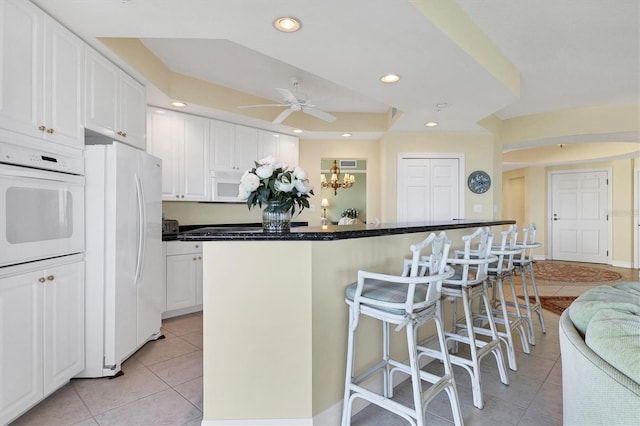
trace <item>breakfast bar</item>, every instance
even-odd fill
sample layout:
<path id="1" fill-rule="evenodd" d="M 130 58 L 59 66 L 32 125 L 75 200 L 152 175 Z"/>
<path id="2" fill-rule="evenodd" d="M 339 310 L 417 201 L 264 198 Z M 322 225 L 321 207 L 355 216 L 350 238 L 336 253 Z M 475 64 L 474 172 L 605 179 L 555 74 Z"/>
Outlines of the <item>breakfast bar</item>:
<path id="1" fill-rule="evenodd" d="M 456 220 L 422 223 L 299 227 L 282 234 L 268 234 L 259 229 L 222 229 L 202 228 L 180 233 L 179 240 L 198 240 L 203 242 L 203 303 L 204 311 L 203 348 L 204 424 L 339 424 L 344 387 L 348 310 L 344 300 L 345 287 L 356 280 L 358 270 L 397 274 L 401 271 L 403 258 L 409 256 L 411 244 L 421 241 L 432 232 L 446 231 L 455 248 L 462 236 L 481 226 L 490 226 L 495 233 L 514 220 Z M 375 322 L 363 318 L 358 337 L 356 370 L 367 368 L 377 358 L 381 345 L 381 337 Z M 406 349 L 404 335 L 391 337 L 392 349 L 401 360 Z"/>

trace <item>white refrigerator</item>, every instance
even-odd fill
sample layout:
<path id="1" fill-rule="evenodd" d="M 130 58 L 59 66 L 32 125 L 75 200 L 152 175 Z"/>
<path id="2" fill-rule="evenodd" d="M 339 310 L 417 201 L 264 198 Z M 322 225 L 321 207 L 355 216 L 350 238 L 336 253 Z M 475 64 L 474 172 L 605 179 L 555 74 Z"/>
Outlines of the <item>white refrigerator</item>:
<path id="1" fill-rule="evenodd" d="M 162 284 L 162 245 L 161 160 L 145 152 L 117 142 L 106 145 L 90 145 L 85 148 L 86 257 L 86 368 L 75 377 L 99 377 L 120 375 L 122 362 L 148 341 L 159 338 L 164 299 Z"/>

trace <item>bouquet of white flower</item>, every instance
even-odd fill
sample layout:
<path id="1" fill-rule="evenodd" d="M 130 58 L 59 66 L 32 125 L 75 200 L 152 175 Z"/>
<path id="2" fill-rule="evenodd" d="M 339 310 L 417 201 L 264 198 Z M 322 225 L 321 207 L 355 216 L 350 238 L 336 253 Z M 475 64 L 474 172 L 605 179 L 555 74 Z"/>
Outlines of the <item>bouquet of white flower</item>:
<path id="1" fill-rule="evenodd" d="M 277 202 L 281 211 L 285 212 L 290 210 L 292 215 L 295 213 L 297 204 L 300 213 L 305 207 L 309 208 L 309 196 L 314 194 L 305 171 L 298 167 L 293 170 L 287 170 L 288 164 L 278 162 L 272 155 L 255 162 L 255 167 L 245 172 L 241 179 L 238 198 L 246 201 L 249 209 L 258 204 L 261 208 L 263 203 L 267 204 Z"/>

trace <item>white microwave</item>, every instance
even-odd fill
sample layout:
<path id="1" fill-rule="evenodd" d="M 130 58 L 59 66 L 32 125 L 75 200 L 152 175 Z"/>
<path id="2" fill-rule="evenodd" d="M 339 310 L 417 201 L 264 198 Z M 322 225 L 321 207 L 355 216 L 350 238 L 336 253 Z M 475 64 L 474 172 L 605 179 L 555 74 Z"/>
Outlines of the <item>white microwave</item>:
<path id="1" fill-rule="evenodd" d="M 235 172 L 226 172 L 212 171 L 210 176 L 211 182 L 211 201 L 220 202 L 240 202 L 238 196 L 240 181 L 242 175 Z"/>

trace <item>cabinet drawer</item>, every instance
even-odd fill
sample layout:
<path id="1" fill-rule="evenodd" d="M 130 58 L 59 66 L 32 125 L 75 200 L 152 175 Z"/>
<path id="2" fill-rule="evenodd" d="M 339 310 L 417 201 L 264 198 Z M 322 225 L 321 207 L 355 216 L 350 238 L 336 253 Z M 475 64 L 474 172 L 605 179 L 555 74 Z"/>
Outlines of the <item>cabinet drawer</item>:
<path id="1" fill-rule="evenodd" d="M 167 256 L 175 255 L 188 254 L 192 253 L 195 254 L 202 254 L 202 243 L 198 242 L 176 241 L 168 241 L 167 244 Z"/>

